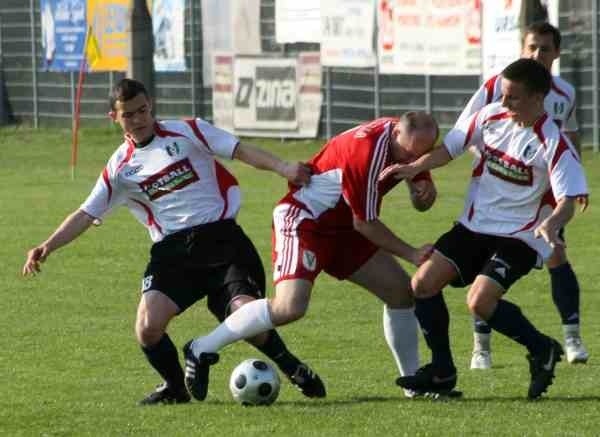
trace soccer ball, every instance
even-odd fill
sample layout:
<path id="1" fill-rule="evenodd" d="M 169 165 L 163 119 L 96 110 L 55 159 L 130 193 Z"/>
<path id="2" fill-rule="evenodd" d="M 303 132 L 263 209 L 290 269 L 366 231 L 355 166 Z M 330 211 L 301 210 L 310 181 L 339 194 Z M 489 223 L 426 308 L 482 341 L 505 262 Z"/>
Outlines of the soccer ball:
<path id="1" fill-rule="evenodd" d="M 256 405 L 270 405 L 275 401 L 279 393 L 280 387 L 280 379 L 278 373 L 271 365 L 264 361 L 259 359 L 247 359 L 239 364 L 233 371 L 231 375 L 229 387 L 233 397 L 236 401 L 245 406 Z"/>

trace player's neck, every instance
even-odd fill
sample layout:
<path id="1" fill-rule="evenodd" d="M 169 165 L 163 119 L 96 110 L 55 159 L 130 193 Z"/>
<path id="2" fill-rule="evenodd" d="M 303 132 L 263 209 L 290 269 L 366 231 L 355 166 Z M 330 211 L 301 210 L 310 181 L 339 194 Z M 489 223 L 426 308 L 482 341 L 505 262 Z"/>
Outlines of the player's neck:
<path id="1" fill-rule="evenodd" d="M 517 124 L 521 127 L 530 127 L 534 126 L 537 121 L 544 115 L 545 111 L 546 110 L 542 110 L 526 120 L 524 120 L 520 122 Z"/>

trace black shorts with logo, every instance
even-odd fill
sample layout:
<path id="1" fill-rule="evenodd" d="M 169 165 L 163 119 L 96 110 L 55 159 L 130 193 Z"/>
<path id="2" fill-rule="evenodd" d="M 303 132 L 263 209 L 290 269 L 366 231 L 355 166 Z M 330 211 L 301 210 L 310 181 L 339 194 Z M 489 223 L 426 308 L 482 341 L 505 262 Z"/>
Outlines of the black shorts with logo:
<path id="1" fill-rule="evenodd" d="M 206 296 L 208 308 L 221 321 L 227 316 L 229 304 L 233 298 L 239 295 L 248 295 L 257 298 L 265 297 L 265 272 L 259 256 L 253 244 L 240 227 L 234 220 L 229 219 L 216 222 L 200 225 L 171 234 L 151 247 L 151 259 L 147 266 L 142 283 L 142 292 L 157 290 L 168 296 L 177 304 L 182 312 L 197 301 Z"/>
<path id="2" fill-rule="evenodd" d="M 534 267 L 539 267 L 539 257 L 536 251 L 519 239 L 478 233 L 471 231 L 460 223 L 456 223 L 450 231 L 442 235 L 435 244 L 435 249 L 455 266 L 459 276 L 451 284 L 452 286 L 461 287 L 471 284 L 478 274 L 482 274 L 496 281 L 506 290 L 521 277 L 525 275 Z"/>

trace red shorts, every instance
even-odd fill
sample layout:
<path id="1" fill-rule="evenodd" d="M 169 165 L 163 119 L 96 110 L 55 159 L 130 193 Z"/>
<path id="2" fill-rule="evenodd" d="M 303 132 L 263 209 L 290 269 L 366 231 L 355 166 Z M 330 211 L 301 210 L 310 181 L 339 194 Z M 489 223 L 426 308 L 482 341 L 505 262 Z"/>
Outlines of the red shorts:
<path id="1" fill-rule="evenodd" d="M 292 279 L 304 279 L 312 282 L 322 270 L 339 279 L 345 279 L 355 272 L 369 259 L 374 255 L 379 248 L 355 230 L 346 230 L 338 232 L 324 232 L 319 227 L 319 223 L 313 219 L 309 212 L 294 205 L 288 204 L 278 204 L 273 213 L 272 248 L 273 276 L 275 284 L 283 280 Z"/>

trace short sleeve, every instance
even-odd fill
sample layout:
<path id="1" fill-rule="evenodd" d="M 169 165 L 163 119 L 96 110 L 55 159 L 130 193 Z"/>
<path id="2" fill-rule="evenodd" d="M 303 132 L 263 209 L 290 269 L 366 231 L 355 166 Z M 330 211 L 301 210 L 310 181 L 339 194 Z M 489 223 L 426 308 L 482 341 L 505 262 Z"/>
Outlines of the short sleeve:
<path id="1" fill-rule="evenodd" d="M 195 143 L 198 147 L 207 148 L 213 153 L 218 156 L 229 159 L 232 159 L 236 147 L 239 142 L 239 138 L 234 135 L 207 122 L 199 118 L 188 120 L 186 121 L 193 131 Z"/>

